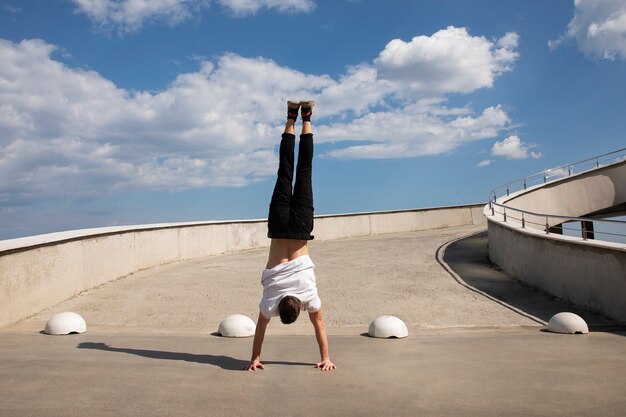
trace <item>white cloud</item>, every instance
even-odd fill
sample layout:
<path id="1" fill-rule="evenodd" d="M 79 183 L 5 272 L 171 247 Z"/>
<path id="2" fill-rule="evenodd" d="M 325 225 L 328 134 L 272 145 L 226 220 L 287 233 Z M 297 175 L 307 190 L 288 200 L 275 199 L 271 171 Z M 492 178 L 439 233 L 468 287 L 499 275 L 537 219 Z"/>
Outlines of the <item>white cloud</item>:
<path id="1" fill-rule="evenodd" d="M 553 50 L 559 47 L 563 42 L 563 40 L 559 38 L 560 39 L 549 40 L 547 44 L 548 44 L 548 48 L 551 50 Z"/>
<path id="2" fill-rule="evenodd" d="M 537 159 L 542 157 L 542 153 L 530 151 L 530 150 L 537 145 L 524 143 L 518 135 L 512 135 L 499 142 L 495 142 L 491 151 L 492 156 L 497 157 L 503 157 L 507 159 L 525 159 L 529 158 Z"/>
<path id="3" fill-rule="evenodd" d="M 488 160 L 483 160 L 477 164 L 476 163 L 476 167 L 480 167 L 479 168 L 490 166 L 494 161 L 495 160 L 486 159 Z"/>
<path id="4" fill-rule="evenodd" d="M 409 43 L 399 39 L 395 39 L 388 43 L 375 62 L 382 78 L 394 82 L 398 82 L 414 91 L 437 94 L 455 92 L 466 93 L 484 87 L 491 87 L 496 76 L 511 69 L 519 55 L 515 50 L 518 44 L 519 36 L 514 33 L 508 33 L 495 43 L 482 37 L 471 36 L 465 28 L 456 28 L 451 26 L 430 36 L 416 36 Z"/>
<path id="5" fill-rule="evenodd" d="M 22 9 L 20 7 L 11 5 L 12 4 L 3 4 L 2 7 L 2 9 L 9 13 L 14 14 L 20 13 Z"/>
<path id="6" fill-rule="evenodd" d="M 348 123 L 337 123 L 325 126 L 321 126 L 317 129 L 323 141 L 363 141 L 368 143 L 330 151 L 324 156 L 340 158 L 379 159 L 414 157 L 424 155 L 434 155 L 452 151 L 467 142 L 493 137 L 510 124 L 509 117 L 500 106 L 487 108 L 478 116 L 468 114 L 469 109 L 447 109 L 452 116 L 441 117 L 443 109 L 437 105 L 418 103 L 393 110 L 369 113 Z"/>
<path id="7" fill-rule="evenodd" d="M 376 69 L 372 66 L 363 64 L 358 66 L 348 68 L 347 73 L 340 78 L 338 82 L 334 82 L 323 89 L 323 98 L 327 103 L 321 111 L 320 115 L 324 116 L 329 115 L 333 115 L 349 109 L 360 115 L 368 111 L 370 107 L 382 103 L 388 95 L 397 91 L 397 87 L 384 80 L 379 79 Z"/>
<path id="8" fill-rule="evenodd" d="M 553 179 L 561 177 L 570 176 L 571 172 L 564 168 L 557 168 L 553 169 L 550 169 L 546 171 L 546 175 L 548 179 Z"/>
<path id="9" fill-rule="evenodd" d="M 254 14 L 263 8 L 271 9 L 275 9 L 281 12 L 311 12 L 315 7 L 315 3 L 311 0 L 217 0 L 221 5 L 227 8 L 236 15 L 241 16 L 252 14 Z"/>
<path id="10" fill-rule="evenodd" d="M 85 14 L 101 29 L 107 31 L 115 30 L 122 34 L 133 32 L 139 29 L 147 23 L 156 22 L 164 22 L 170 25 L 176 25 L 191 18 L 201 10 L 210 6 L 212 0 L 69 0 L 77 6 L 76 12 Z M 215 0 L 235 16 L 242 16 L 254 14 L 261 9 L 272 9 L 282 12 L 309 12 L 315 8 L 315 3 L 311 0 Z"/>
<path id="11" fill-rule="evenodd" d="M 626 3 L 622 0 L 574 0 L 575 11 L 574 16 L 569 23 L 565 38 L 574 39 L 582 52 L 588 55 L 611 60 L 618 59 L 626 59 Z M 562 43 L 561 39 L 548 43 L 552 48 Z"/>
<path id="12" fill-rule="evenodd" d="M 121 33 L 126 33 L 136 31 L 148 22 L 161 21 L 171 25 L 175 25 L 189 19 L 200 9 L 209 5 L 208 0 L 71 0 L 77 7 L 77 11 L 86 15 L 103 30 L 117 29 Z"/>
<path id="13" fill-rule="evenodd" d="M 205 186 L 240 186 L 265 178 L 274 173 L 276 160 L 273 149 L 284 111 L 284 102 L 289 94 L 310 95 L 301 86 L 319 89 L 332 81 L 328 78 L 303 74 L 262 59 L 248 59 L 233 55 L 222 56 L 216 64 L 207 63 L 196 73 L 182 74 L 164 91 L 153 94 L 145 92 L 132 93 L 119 88 L 95 72 L 68 68 L 49 57 L 54 47 L 40 40 L 31 40 L 15 44 L 0 40 L 0 109 L 0 203 L 8 204 L 55 195 L 87 194 L 116 189 L 180 189 Z M 241 101 L 250 91 L 261 92 L 252 100 Z"/>
<path id="14" fill-rule="evenodd" d="M 471 36 L 465 28 L 456 28 L 451 26 L 428 36 L 416 36 L 409 43 L 398 39 L 392 40 L 372 63 L 365 63 L 347 68 L 347 73 L 334 83 L 323 90 L 322 97 L 329 100 L 333 105 L 324 107 L 325 115 L 331 115 L 342 109 L 348 108 L 358 115 L 364 114 L 374 106 L 384 104 L 390 95 L 405 103 L 415 103 L 416 99 L 439 97 L 449 93 L 468 93 L 480 88 L 491 87 L 496 77 L 504 72 L 512 70 L 512 66 L 520 54 L 515 51 L 520 37 L 514 33 L 508 33 L 498 40 L 493 42 L 478 36 Z"/>
<path id="15" fill-rule="evenodd" d="M 263 58 L 247 58 L 227 53 L 214 61 L 200 59 L 198 71 L 181 74 L 161 92 L 127 91 L 95 72 L 68 67 L 50 57 L 57 48 L 41 40 L 26 40 L 17 44 L 0 39 L 0 188 L 0 206 L 7 207 L 44 199 L 67 196 L 86 197 L 117 190 L 172 190 L 216 186 L 241 186 L 273 176 L 277 163 L 275 149 L 284 119 L 285 101 L 289 98 L 312 98 L 317 100 L 316 137 L 319 143 L 333 144 L 326 156 L 341 158 L 396 158 L 439 154 L 453 151 L 467 142 L 496 137 L 511 126 L 511 121 L 503 108 L 497 105 L 476 111 L 467 106 L 447 107 L 445 98 L 429 92 L 415 93 L 412 98 L 403 94 L 408 86 L 419 81 L 419 75 L 391 80 L 381 76 L 376 63 L 348 67 L 345 75 L 335 79 L 328 76 L 302 73 Z M 504 48 L 517 43 L 515 37 L 507 35 L 498 42 Z M 437 89 L 440 94 L 453 91 L 443 81 Z M 485 86 L 479 82 L 468 82 L 465 88 Z M 503 69 L 491 71 L 492 77 Z M 245 101 L 240 97 L 255 97 Z"/>

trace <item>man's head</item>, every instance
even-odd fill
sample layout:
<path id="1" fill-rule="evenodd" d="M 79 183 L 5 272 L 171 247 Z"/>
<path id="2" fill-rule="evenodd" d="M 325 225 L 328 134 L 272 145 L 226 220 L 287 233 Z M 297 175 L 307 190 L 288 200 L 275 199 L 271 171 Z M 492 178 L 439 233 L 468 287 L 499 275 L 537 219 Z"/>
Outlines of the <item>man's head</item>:
<path id="1" fill-rule="evenodd" d="M 293 296 L 284 296 L 281 300 L 278 306 L 279 315 L 282 323 L 286 324 L 290 324 L 296 321 L 300 313 L 301 309 L 301 303 L 299 299 Z"/>

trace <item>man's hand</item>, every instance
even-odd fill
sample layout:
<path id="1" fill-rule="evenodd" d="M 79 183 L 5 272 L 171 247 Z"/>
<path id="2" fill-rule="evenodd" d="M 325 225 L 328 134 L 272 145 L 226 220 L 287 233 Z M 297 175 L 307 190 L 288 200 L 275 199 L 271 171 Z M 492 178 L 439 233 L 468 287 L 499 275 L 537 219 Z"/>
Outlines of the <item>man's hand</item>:
<path id="1" fill-rule="evenodd" d="M 254 360 L 250 362 L 244 367 L 245 370 L 252 371 L 256 371 L 256 369 L 264 369 L 264 365 L 258 360 Z"/>
<path id="2" fill-rule="evenodd" d="M 264 365 L 260 362 L 260 358 L 262 346 L 267 325 L 269 323 L 270 319 L 265 318 L 261 312 L 259 312 L 254 338 L 253 345 L 252 354 L 250 362 L 244 367 L 245 370 L 252 371 L 256 371 L 256 369 L 264 369 Z"/>
<path id="3" fill-rule="evenodd" d="M 319 346 L 320 354 L 322 361 L 316 364 L 316 368 L 317 368 L 323 371 L 331 371 L 336 369 L 336 366 L 331 362 L 329 358 L 328 343 L 324 324 L 322 316 L 321 308 L 316 312 L 309 313 L 310 320 L 314 327 L 317 341 Z"/>
<path id="4" fill-rule="evenodd" d="M 318 368 L 323 371 L 331 371 L 336 369 L 336 367 L 331 361 L 327 359 L 328 360 L 324 360 L 321 362 L 316 364 L 316 368 Z"/>

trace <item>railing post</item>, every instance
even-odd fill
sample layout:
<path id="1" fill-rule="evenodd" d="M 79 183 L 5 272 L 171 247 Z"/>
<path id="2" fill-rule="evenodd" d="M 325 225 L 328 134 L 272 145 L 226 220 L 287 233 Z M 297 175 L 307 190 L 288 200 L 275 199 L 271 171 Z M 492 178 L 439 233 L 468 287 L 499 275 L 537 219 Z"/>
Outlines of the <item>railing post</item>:
<path id="1" fill-rule="evenodd" d="M 524 190 L 527 188 L 526 179 L 524 179 L 524 184 L 523 182 Z"/>
<path id="2" fill-rule="evenodd" d="M 599 161 L 596 157 L 596 167 L 599 168 Z"/>
<path id="3" fill-rule="evenodd" d="M 571 165 L 568 165 L 568 176 L 571 176 Z"/>
<path id="4" fill-rule="evenodd" d="M 547 180 L 546 173 L 544 170 L 543 175 L 543 180 L 544 184 L 545 184 Z"/>
<path id="5" fill-rule="evenodd" d="M 585 221 L 581 221 L 582 235 L 583 240 L 587 241 L 587 230 L 586 223 Z"/>
<path id="6" fill-rule="evenodd" d="M 504 220 L 502 221 L 506 222 L 507 221 L 506 208 L 505 206 L 504 209 L 504 214 L 503 212 Z"/>
<path id="7" fill-rule="evenodd" d="M 507 184 L 507 196 L 511 195 L 510 194 L 509 187 Z"/>
<path id="8" fill-rule="evenodd" d="M 524 214 L 522 211 L 522 228 L 525 228 L 525 221 Z"/>
<path id="9" fill-rule="evenodd" d="M 549 228 L 548 217 L 546 217 L 545 232 L 547 234 L 549 234 Z"/>

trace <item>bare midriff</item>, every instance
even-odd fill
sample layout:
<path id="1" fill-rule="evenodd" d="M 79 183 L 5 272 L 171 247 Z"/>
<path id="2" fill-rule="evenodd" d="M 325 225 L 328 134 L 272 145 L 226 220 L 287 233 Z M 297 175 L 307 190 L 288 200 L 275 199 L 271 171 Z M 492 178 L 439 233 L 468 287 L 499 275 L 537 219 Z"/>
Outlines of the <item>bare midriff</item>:
<path id="1" fill-rule="evenodd" d="M 268 260 L 266 268 L 270 269 L 278 265 L 298 258 L 305 255 L 308 255 L 308 250 L 307 241 L 305 240 L 286 239 L 274 238 L 271 243 Z"/>

